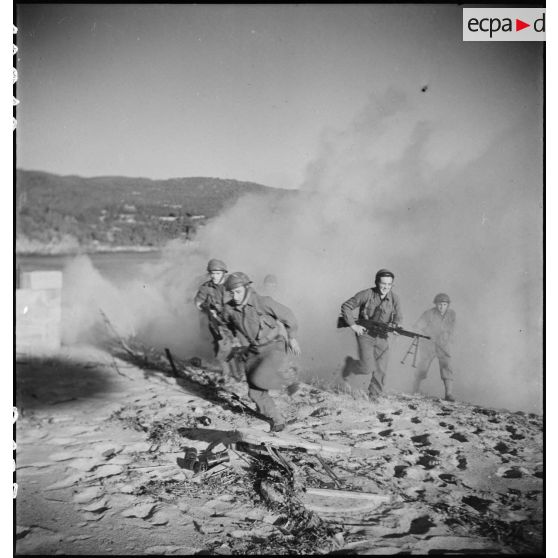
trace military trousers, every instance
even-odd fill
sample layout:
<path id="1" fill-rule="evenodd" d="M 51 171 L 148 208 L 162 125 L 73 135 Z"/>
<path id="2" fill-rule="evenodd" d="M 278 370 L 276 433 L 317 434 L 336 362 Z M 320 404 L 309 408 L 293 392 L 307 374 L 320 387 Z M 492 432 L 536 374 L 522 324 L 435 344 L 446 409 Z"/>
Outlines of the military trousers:
<path id="1" fill-rule="evenodd" d="M 245 363 L 246 377 L 249 389 L 248 395 L 256 405 L 258 412 L 270 418 L 276 423 L 283 423 L 284 420 L 273 399 L 269 393 L 269 389 L 280 389 L 285 382 L 282 372 L 287 362 L 287 356 L 284 339 L 282 338 L 263 347 L 258 347 L 256 354 L 250 353 Z"/>
<path id="2" fill-rule="evenodd" d="M 383 391 L 386 373 L 389 360 L 389 342 L 387 338 L 381 337 L 373 337 L 367 334 L 364 334 L 360 336 L 356 336 L 361 373 L 366 374 L 371 376 L 368 392 L 371 397 L 375 397 L 381 394 Z"/>
<path id="3" fill-rule="evenodd" d="M 417 380 L 423 381 L 426 378 L 431 365 L 434 359 L 438 358 L 441 380 L 449 380 L 453 379 L 453 372 L 451 364 L 451 355 L 442 347 L 438 347 L 433 343 L 429 341 L 420 345 L 416 376 Z"/>
<path id="4" fill-rule="evenodd" d="M 242 368 L 240 363 L 233 359 L 227 362 L 227 359 L 234 347 L 239 346 L 239 343 L 228 328 L 210 323 L 209 328 L 212 338 L 213 352 L 216 359 L 221 367 L 223 372 L 223 376 L 227 378 L 231 376 L 238 380 L 242 379 Z"/>

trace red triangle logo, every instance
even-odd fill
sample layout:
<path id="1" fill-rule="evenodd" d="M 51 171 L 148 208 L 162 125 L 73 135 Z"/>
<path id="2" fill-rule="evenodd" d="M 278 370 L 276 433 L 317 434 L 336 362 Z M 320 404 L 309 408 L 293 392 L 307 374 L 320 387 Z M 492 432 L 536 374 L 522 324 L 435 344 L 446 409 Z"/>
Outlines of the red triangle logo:
<path id="1" fill-rule="evenodd" d="M 516 31 L 519 31 L 524 29 L 531 26 L 527 23 L 521 20 L 516 18 Z"/>

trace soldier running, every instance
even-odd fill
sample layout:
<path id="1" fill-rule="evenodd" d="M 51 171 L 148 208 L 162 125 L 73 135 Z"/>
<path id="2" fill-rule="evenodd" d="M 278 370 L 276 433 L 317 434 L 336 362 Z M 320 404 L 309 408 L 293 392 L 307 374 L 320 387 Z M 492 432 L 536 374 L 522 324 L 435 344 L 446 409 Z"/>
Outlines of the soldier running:
<path id="1" fill-rule="evenodd" d="M 207 316 L 209 330 L 212 337 L 214 355 L 222 367 L 224 377 L 229 377 L 231 374 L 238 379 L 238 372 L 235 367 L 235 363 L 229 363 L 226 359 L 232 348 L 238 344 L 233 338 L 231 333 L 224 324 L 222 316 L 225 304 L 229 298 L 225 286 L 225 280 L 227 272 L 227 266 L 222 260 L 212 259 L 207 263 L 207 268 L 210 278 L 200 286 L 194 300 L 195 306 Z"/>
<path id="2" fill-rule="evenodd" d="M 295 355 L 300 355 L 300 348 L 296 339 L 297 323 L 294 315 L 290 309 L 267 296 L 260 295 L 249 285 L 253 282 L 243 272 L 235 272 L 228 276 L 224 286 L 233 299 L 225 304 L 223 319 L 235 334 L 241 333 L 249 344 L 244 350 L 245 369 L 249 390 L 248 395 L 256 405 L 258 412 L 272 420 L 270 432 L 278 432 L 284 429 L 285 421 L 270 395 L 268 390 L 282 388 L 283 380 L 280 370 L 284 368 L 287 361 L 287 348 Z"/>
<path id="3" fill-rule="evenodd" d="M 419 350 L 419 360 L 413 388 L 414 393 L 420 393 L 420 384 L 427 376 L 429 369 L 434 358 L 438 359 L 441 377 L 445 388 L 445 401 L 455 401 L 453 394 L 453 371 L 451 365 L 450 345 L 453 341 L 456 319 L 455 311 L 449 307 L 451 301 L 448 295 L 444 293 L 438 293 L 433 300 L 435 306 L 427 310 L 422 314 L 417 322 L 416 326 L 432 339 L 429 341 L 424 341 Z"/>
<path id="4" fill-rule="evenodd" d="M 389 360 L 389 345 L 388 334 L 384 331 L 369 329 L 357 324 L 353 315 L 353 310 L 358 308 L 358 319 L 371 320 L 399 327 L 402 321 L 402 315 L 399 297 L 391 291 L 395 274 L 386 269 L 380 269 L 375 275 L 375 286 L 358 292 L 351 298 L 342 304 L 341 309 L 342 316 L 347 324 L 356 334 L 361 373 L 371 375 L 371 379 L 368 389 L 368 393 L 371 400 L 375 400 L 382 394 Z"/>

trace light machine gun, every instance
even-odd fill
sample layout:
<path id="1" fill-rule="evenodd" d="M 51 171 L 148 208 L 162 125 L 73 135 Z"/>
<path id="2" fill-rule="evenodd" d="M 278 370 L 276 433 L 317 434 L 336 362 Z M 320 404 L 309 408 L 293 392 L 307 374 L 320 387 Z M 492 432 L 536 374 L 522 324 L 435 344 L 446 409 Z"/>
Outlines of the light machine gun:
<path id="1" fill-rule="evenodd" d="M 420 338 L 431 339 L 431 337 L 420 333 L 407 330 L 397 325 L 393 324 L 375 321 L 376 320 L 358 318 L 355 323 L 365 328 L 370 335 L 378 335 L 387 336 L 388 333 L 393 333 L 411 338 L 413 339 L 409 348 L 401 361 L 403 365 L 409 354 L 413 354 L 413 361 L 412 366 L 416 368 L 416 360 Z M 337 323 L 337 328 L 344 328 L 349 326 L 343 316 L 339 316 Z"/>

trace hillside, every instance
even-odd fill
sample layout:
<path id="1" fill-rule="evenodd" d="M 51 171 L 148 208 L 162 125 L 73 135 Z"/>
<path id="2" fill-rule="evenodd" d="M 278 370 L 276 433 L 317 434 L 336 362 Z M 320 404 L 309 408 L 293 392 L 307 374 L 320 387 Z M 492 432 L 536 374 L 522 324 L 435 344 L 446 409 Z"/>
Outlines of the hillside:
<path id="1" fill-rule="evenodd" d="M 73 175 L 67 176 L 19 169 L 16 173 L 16 227 L 18 252 L 41 251 L 41 247 L 59 247 L 60 251 L 76 249 L 95 250 L 109 247 L 138 246 L 158 247 L 170 239 L 181 238 L 192 239 L 197 229 L 246 194 L 262 194 L 272 196 L 296 195 L 296 192 L 268 187 L 256 183 L 205 177 L 195 177 L 158 180 L 112 176 L 85 178 Z"/>
<path id="2" fill-rule="evenodd" d="M 18 359 L 17 481 L 16 554 L 284 555 L 289 554 L 435 555 L 543 554 L 543 487 L 542 416 L 492 409 L 416 395 L 388 394 L 375 404 L 356 394 L 336 392 L 302 384 L 296 393 L 278 392 L 275 399 L 290 423 L 284 433 L 268 435 L 269 425 L 250 408 L 246 382 L 219 383 L 208 364 L 176 361 L 174 376 L 165 355 L 127 340 L 126 350 L 69 349 L 52 359 Z M 212 461 L 196 473 L 188 459 L 205 453 Z"/>

